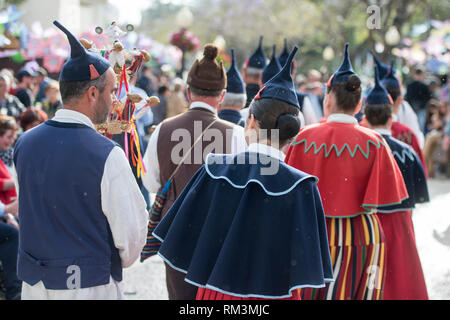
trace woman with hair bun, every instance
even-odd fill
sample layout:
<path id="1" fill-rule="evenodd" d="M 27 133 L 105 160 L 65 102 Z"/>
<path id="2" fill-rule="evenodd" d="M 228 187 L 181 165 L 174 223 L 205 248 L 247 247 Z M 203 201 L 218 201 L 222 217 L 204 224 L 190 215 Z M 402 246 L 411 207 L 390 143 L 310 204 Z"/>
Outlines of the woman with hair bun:
<path id="1" fill-rule="evenodd" d="M 299 300 L 299 288 L 309 287 L 320 288 L 333 279 L 322 205 L 316 184 L 317 178 L 284 164 L 284 154 L 280 151 L 300 130 L 298 102 L 290 72 L 293 58 L 298 48 L 296 47 L 291 53 L 285 67 L 262 88 L 251 103 L 246 128 L 246 138 L 249 143 L 248 151 L 233 155 L 209 154 L 204 166 L 197 171 L 153 233 L 162 243 L 159 254 L 172 267 L 186 274 L 185 281 L 198 287 L 197 300 L 266 299 L 280 299 Z"/>
<path id="2" fill-rule="evenodd" d="M 346 43 L 344 59 L 340 67 L 328 81 L 324 104 L 325 114 L 328 118 L 326 123 L 310 125 L 301 130 L 299 134 L 289 148 L 286 158 L 287 164 L 319 178 L 318 186 L 324 207 L 331 256 L 335 281 L 320 290 L 304 289 L 301 293 L 301 299 L 354 300 L 375 300 L 382 299 L 386 251 L 384 234 L 376 212 L 379 207 L 401 203 L 408 195 L 401 173 L 383 138 L 378 133 L 358 125 L 357 121 L 354 117 L 361 107 L 361 81 L 352 68 Z"/>

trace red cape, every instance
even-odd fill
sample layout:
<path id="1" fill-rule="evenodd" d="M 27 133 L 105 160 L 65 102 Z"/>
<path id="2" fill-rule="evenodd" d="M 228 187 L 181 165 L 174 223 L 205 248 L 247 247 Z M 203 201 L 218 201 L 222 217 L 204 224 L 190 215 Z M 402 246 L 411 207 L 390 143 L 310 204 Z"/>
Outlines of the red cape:
<path id="1" fill-rule="evenodd" d="M 419 157 L 422 163 L 423 168 L 425 172 L 426 177 L 428 178 L 426 165 L 424 156 L 421 149 L 417 138 L 412 129 L 405 125 L 397 121 L 392 123 L 391 132 L 393 137 L 412 146 L 412 147 Z"/>
<path id="2" fill-rule="evenodd" d="M 399 203 L 408 196 L 401 172 L 395 160 L 389 151 L 383 138 L 376 132 L 356 124 L 329 122 L 321 124 L 316 124 L 303 128 L 288 150 L 285 162 L 296 168 L 319 178 L 318 186 L 321 196 L 326 217 L 350 217 L 369 212 L 378 207 Z"/>

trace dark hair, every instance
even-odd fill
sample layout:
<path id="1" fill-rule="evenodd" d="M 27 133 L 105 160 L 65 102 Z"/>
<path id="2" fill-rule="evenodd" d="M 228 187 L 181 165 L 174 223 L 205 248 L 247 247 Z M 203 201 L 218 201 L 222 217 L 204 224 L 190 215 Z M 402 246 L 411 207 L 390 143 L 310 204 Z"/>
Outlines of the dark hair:
<path id="1" fill-rule="evenodd" d="M 8 130 L 12 130 L 17 131 L 18 129 L 18 127 L 14 118 L 13 117 L 1 114 L 0 115 L 0 136 L 3 136 Z"/>
<path id="2" fill-rule="evenodd" d="M 385 89 L 387 90 L 393 101 L 394 102 L 396 101 L 399 96 L 401 96 L 401 93 L 400 88 L 391 86 L 386 86 Z"/>
<path id="3" fill-rule="evenodd" d="M 191 93 L 196 96 L 216 97 L 218 97 L 222 94 L 222 90 L 209 90 L 201 89 L 191 86 L 190 87 Z"/>
<path id="4" fill-rule="evenodd" d="M 82 97 L 87 90 L 92 86 L 96 87 L 100 92 L 103 92 L 106 86 L 106 71 L 98 78 L 94 80 L 78 81 L 68 82 L 60 81 L 60 88 L 61 98 L 64 103 L 68 103 L 74 99 L 78 99 Z"/>
<path id="5" fill-rule="evenodd" d="M 361 81 L 356 74 L 352 74 L 347 81 L 343 82 L 336 83 L 327 88 L 327 93 L 333 92 L 335 94 L 337 106 L 340 109 L 346 111 L 354 111 L 360 101 L 362 89 L 361 88 Z"/>
<path id="6" fill-rule="evenodd" d="M 260 129 L 264 129 L 267 130 L 267 138 L 271 140 L 271 129 L 279 129 L 279 138 L 280 146 L 285 144 L 290 139 L 296 136 L 300 129 L 300 121 L 298 117 L 299 109 L 295 106 L 283 101 L 273 99 L 263 98 L 265 99 L 253 100 L 249 107 L 249 114 L 253 114 L 256 120 L 258 121 Z"/>
<path id="7" fill-rule="evenodd" d="M 392 115 L 392 108 L 390 104 L 369 104 L 365 106 L 364 111 L 365 116 L 368 122 L 373 126 L 381 126 L 386 125 L 389 119 Z"/>
<path id="8" fill-rule="evenodd" d="M 163 85 L 164 86 L 160 86 L 158 89 L 158 95 L 162 95 L 169 90 L 168 87 Z"/>

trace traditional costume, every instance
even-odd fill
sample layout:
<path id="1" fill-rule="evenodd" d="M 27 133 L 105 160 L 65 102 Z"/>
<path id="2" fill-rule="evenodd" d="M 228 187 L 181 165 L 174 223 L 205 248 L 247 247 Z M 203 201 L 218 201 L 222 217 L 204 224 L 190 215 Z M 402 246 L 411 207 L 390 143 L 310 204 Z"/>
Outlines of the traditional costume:
<path id="1" fill-rule="evenodd" d="M 263 50 L 262 46 L 263 36 L 260 36 L 259 42 L 259 46 L 246 62 L 246 66 L 247 70 L 250 68 L 261 71 L 262 72 L 266 66 L 266 62 L 267 58 Z M 260 89 L 260 86 L 257 84 L 251 83 L 253 84 L 246 84 L 247 102 L 244 110 L 248 111 L 247 109 L 250 104 L 252 100 L 256 95 Z M 247 118 L 244 116 L 243 114 L 244 118 Z"/>
<path id="2" fill-rule="evenodd" d="M 378 215 L 385 234 L 387 254 L 386 259 L 386 275 L 383 296 L 383 300 L 423 300 L 428 299 L 427 290 L 419 256 L 417 251 L 412 218 L 412 211 L 417 203 L 429 202 L 428 189 L 424 170 L 417 155 L 410 146 L 392 137 L 391 132 L 385 129 L 374 129 L 381 134 L 389 146 L 402 173 L 408 192 L 409 197 L 400 204 L 379 208 Z M 382 87 L 376 75 L 375 86 L 367 96 L 366 109 L 375 104 L 391 104 L 387 91 Z"/>
<path id="3" fill-rule="evenodd" d="M 385 255 L 385 238 L 375 210 L 380 207 L 400 203 L 408 196 L 400 171 L 383 138 L 373 131 L 360 126 L 354 117 L 344 114 L 331 114 L 326 123 L 311 125 L 302 129 L 290 147 L 286 157 L 287 164 L 318 177 L 319 181 L 318 186 L 324 207 L 330 249 L 335 281 L 323 289 L 304 289 L 301 294 L 302 299 L 381 299 L 382 295 Z M 354 74 L 348 54 L 348 44 L 346 44 L 343 63 L 330 79 L 328 85 L 345 81 Z"/>
<path id="4" fill-rule="evenodd" d="M 165 192 L 165 201 L 161 209 L 161 219 L 166 214 L 191 178 L 203 164 L 206 156 L 204 150 L 210 150 L 219 153 L 235 153 L 244 151 L 247 147 L 243 128 L 230 122 L 219 119 L 215 108 L 201 101 L 195 101 L 191 103 L 189 111 L 175 117 L 165 120 L 157 126 L 150 138 L 143 160 L 148 173 L 143 178 L 143 182 L 148 191 L 154 193 Z M 222 64 L 218 64 L 216 60 L 218 52 L 217 48 L 211 45 L 206 45 L 204 52 L 204 57 L 193 64 L 189 73 L 187 82 L 192 87 L 206 90 L 219 91 L 225 88 L 227 84 L 227 76 Z M 169 299 L 174 300 L 192 300 L 196 298 L 197 288 L 184 281 L 184 274 L 166 264 L 166 277 Z M 192 153 L 183 148 L 182 157 L 186 156 L 185 162 L 172 157 L 175 148 L 179 148 L 181 142 L 188 147 L 195 147 Z M 178 137 L 174 139 L 173 132 L 182 129 L 188 133 L 186 137 Z M 222 139 L 221 144 L 216 139 Z M 212 143 L 211 138 L 215 139 Z M 167 189 L 163 188 L 168 185 Z M 172 176 L 176 170 L 176 174 Z M 151 234 L 147 236 L 151 238 Z"/>
<path id="5" fill-rule="evenodd" d="M 299 299 L 297 289 L 305 287 L 321 288 L 332 279 L 332 271 L 327 242 L 324 215 L 315 177 L 283 164 L 284 155 L 279 150 L 267 145 L 255 143 L 250 145 L 248 151 L 234 155 L 209 154 L 205 165 L 198 170 L 154 232 L 154 236 L 164 241 L 158 254 L 174 268 L 185 274 L 185 281 L 199 287 L 196 299 Z M 272 78 L 254 99 L 272 98 L 287 102 L 298 107 L 289 67 L 285 67 L 278 75 Z M 275 165 L 277 169 L 275 173 L 266 170 Z M 290 62 L 298 48 L 294 48 L 289 58 Z"/>
<path id="6" fill-rule="evenodd" d="M 233 48 L 231 49 L 232 63 L 227 73 L 227 90 L 224 100 L 225 102 L 228 98 L 237 99 L 246 99 L 245 85 L 243 80 L 238 70 L 236 63 L 235 53 Z M 221 109 L 218 113 L 219 118 L 239 125 L 243 127 L 245 126 L 245 119 L 243 119 L 241 113 L 234 109 Z"/>
<path id="7" fill-rule="evenodd" d="M 394 114 L 393 117 L 393 121 L 391 129 L 393 137 L 408 144 L 412 146 L 415 152 L 416 152 L 420 159 L 426 175 L 427 175 L 425 160 L 419 141 L 416 136 L 413 130 L 404 124 L 398 121 L 398 116 Z M 384 74 L 386 75 L 382 78 L 381 83 L 384 87 L 392 87 L 400 89 L 400 84 L 397 79 L 394 75 L 394 70 L 391 66 L 392 70 L 388 69 Z M 381 71 L 379 75 L 383 74 Z M 380 68 L 377 69 L 380 70 Z"/>
<path id="8" fill-rule="evenodd" d="M 130 266 L 136 261 L 145 242 L 147 218 L 146 204 L 136 183 L 125 155 L 120 147 L 96 131 L 92 122 L 86 115 L 72 110 L 62 109 L 57 111 L 55 117 L 21 136 L 16 145 L 14 155 L 21 195 L 19 199 L 20 215 L 20 242 L 18 258 L 18 277 L 23 280 L 22 299 L 118 299 L 123 297 L 121 291 L 122 269 Z M 71 48 L 71 56 L 65 64 L 60 75 L 60 82 L 88 81 L 97 79 L 110 68 L 109 62 L 97 55 L 87 52 L 73 35 L 55 20 L 54 24 L 67 35 Z"/>

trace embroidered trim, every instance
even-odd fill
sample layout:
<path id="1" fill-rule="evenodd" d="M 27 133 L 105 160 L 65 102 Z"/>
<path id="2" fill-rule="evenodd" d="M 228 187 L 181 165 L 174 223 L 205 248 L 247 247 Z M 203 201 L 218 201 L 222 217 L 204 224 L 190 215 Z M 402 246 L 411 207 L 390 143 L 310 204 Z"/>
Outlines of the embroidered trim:
<path id="1" fill-rule="evenodd" d="M 316 176 L 308 175 L 296 181 L 292 186 L 287 189 L 283 191 L 277 192 L 272 192 L 266 189 L 265 185 L 261 181 L 254 179 L 250 179 L 243 185 L 238 185 L 232 182 L 228 177 L 224 176 L 216 176 L 209 170 L 208 165 L 208 161 L 210 157 L 221 156 L 209 153 L 207 157 L 205 163 L 205 167 L 206 171 L 211 178 L 216 180 L 221 179 L 226 180 L 229 184 L 235 188 L 240 189 L 245 189 L 249 183 L 254 182 L 260 185 L 263 189 L 265 193 L 271 196 L 279 196 L 284 195 L 288 193 L 294 189 L 298 184 L 305 180 L 311 178 L 313 179 L 316 184 L 319 180 Z M 278 159 L 273 159 L 280 162 L 282 162 Z"/>
<path id="2" fill-rule="evenodd" d="M 393 154 L 395 158 L 399 159 L 400 162 L 404 164 L 406 160 L 406 156 L 407 157 L 412 161 L 414 162 L 415 160 L 414 155 L 412 151 L 413 150 L 407 149 L 403 149 L 400 155 L 397 151 L 392 151 L 392 155 Z"/>
<path id="3" fill-rule="evenodd" d="M 223 290 L 210 284 L 202 285 L 189 279 L 187 277 L 183 280 L 195 286 L 209 289 L 217 291 L 226 294 L 239 297 L 246 298 L 250 297 L 268 299 L 281 299 L 288 298 L 292 296 L 292 294 L 285 295 L 279 296 L 274 296 L 251 294 L 244 294 L 246 295 L 239 294 L 229 291 Z M 329 282 L 333 282 L 336 280 L 328 278 L 324 278 L 324 284 L 310 284 L 298 285 L 288 288 L 288 292 L 294 291 L 293 290 L 307 287 L 316 288 L 321 288 L 325 287 L 325 283 Z M 174 269 L 187 275 L 188 271 L 181 268 L 177 267 L 172 263 L 159 251 L 158 254 L 168 265 Z"/>
<path id="4" fill-rule="evenodd" d="M 327 151 L 327 147 L 326 143 L 322 143 L 317 149 L 317 145 L 315 141 L 310 144 L 309 147 L 306 139 L 299 140 L 301 141 L 291 143 L 292 146 L 299 145 L 297 144 L 305 143 L 305 154 L 314 146 L 314 154 L 318 154 L 323 147 L 324 149 L 324 154 L 326 159 L 330 154 L 334 148 L 338 157 L 343 153 L 346 148 L 350 154 L 353 159 L 358 149 L 365 158 L 368 159 L 370 154 L 370 144 L 373 144 L 378 150 L 382 146 L 387 146 L 386 142 L 382 140 L 378 140 L 377 142 L 371 140 L 367 140 L 367 152 L 363 151 L 359 144 L 355 145 L 353 152 L 350 147 L 346 142 L 343 146 L 339 152 L 337 145 L 333 144 Z"/>
<path id="5" fill-rule="evenodd" d="M 400 134 L 395 137 L 397 139 L 410 145 L 412 144 L 412 132 L 408 132 L 406 133 Z"/>

